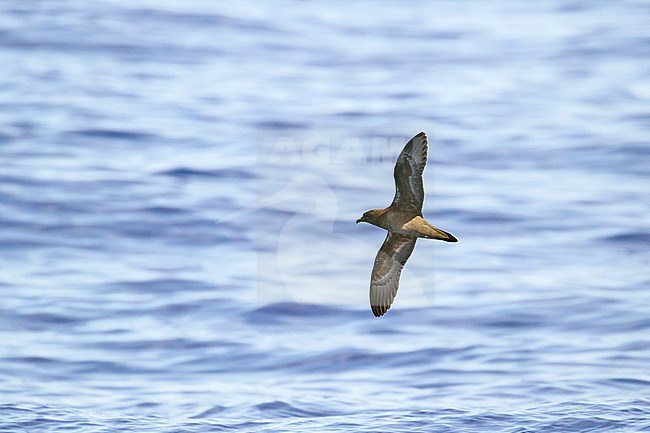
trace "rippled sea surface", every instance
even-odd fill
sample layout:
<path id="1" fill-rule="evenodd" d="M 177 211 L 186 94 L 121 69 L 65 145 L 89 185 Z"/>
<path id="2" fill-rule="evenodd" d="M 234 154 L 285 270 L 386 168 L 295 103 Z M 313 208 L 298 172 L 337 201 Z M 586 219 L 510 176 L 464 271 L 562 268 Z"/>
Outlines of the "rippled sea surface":
<path id="1" fill-rule="evenodd" d="M 493 2 L 226 2 L 169 0 L 43 1 L 3 0 L 0 5 L 0 430 L 4 432 L 602 432 L 650 431 L 650 10 L 643 1 Z M 374 256 L 385 235 L 379 228 L 353 222 L 367 209 L 389 205 L 393 195 L 392 164 L 405 142 L 422 129 L 430 136 L 424 216 L 461 240 L 456 244 L 420 240 L 404 272 L 396 303 L 384 318 L 374 318 L 368 306 L 368 283 Z"/>

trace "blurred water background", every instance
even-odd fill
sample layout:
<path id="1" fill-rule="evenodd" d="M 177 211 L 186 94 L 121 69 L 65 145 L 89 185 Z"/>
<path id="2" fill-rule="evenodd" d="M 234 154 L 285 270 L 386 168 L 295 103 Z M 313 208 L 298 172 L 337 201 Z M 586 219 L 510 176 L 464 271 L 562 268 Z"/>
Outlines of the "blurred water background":
<path id="1" fill-rule="evenodd" d="M 4 432 L 209 432 L 221 431 L 490 432 L 650 431 L 650 31 L 647 1 L 434 2 L 229 2 L 166 0 L 42 1 L 2 0 L 0 8 L 0 428 Z M 374 255 L 385 235 L 380 229 L 353 223 L 364 210 L 388 205 L 393 197 L 392 164 L 405 141 L 422 129 L 431 137 L 424 216 L 460 239 L 458 245 L 420 241 L 405 270 L 397 300 L 385 318 L 373 318 L 366 294 Z"/>

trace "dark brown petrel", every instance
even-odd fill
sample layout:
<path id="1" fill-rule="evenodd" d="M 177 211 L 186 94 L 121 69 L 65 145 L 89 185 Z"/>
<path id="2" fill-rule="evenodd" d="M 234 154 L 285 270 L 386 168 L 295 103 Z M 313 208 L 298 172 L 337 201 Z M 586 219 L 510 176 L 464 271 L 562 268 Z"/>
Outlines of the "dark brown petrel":
<path id="1" fill-rule="evenodd" d="M 366 212 L 356 222 L 365 222 L 387 230 L 388 234 L 375 259 L 371 277 L 370 290 L 370 302 L 372 311 L 377 318 L 384 315 L 390 307 L 397 293 L 401 271 L 414 249 L 417 238 L 437 239 L 449 242 L 457 242 L 456 238 L 451 234 L 433 226 L 423 218 L 422 209 L 425 195 L 422 176 L 427 161 L 428 142 L 426 134 L 421 131 L 407 143 L 397 159 L 394 171 L 396 191 L 393 201 L 389 207 L 381 209 L 373 209 Z"/>

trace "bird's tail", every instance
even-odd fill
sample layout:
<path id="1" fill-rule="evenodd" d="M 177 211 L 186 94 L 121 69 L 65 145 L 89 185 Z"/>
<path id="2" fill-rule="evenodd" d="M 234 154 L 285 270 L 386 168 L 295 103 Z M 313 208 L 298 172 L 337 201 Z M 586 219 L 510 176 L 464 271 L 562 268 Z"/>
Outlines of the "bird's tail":
<path id="1" fill-rule="evenodd" d="M 459 240 L 450 233 L 440 229 L 436 228 L 426 221 L 425 222 L 424 226 L 420 230 L 423 238 L 440 240 L 448 242 L 456 242 Z"/>

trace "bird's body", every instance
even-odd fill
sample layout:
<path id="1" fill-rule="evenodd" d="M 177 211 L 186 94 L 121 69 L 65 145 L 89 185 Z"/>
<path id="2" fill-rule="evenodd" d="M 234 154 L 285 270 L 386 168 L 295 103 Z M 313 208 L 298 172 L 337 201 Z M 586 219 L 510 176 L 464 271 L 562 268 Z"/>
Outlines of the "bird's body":
<path id="1" fill-rule="evenodd" d="M 452 235 L 433 226 L 420 215 L 414 216 L 410 213 L 388 208 L 386 208 L 384 213 L 376 220 L 372 224 L 385 229 L 391 232 L 417 238 L 440 239 L 445 240 L 453 238 Z"/>
<path id="2" fill-rule="evenodd" d="M 397 159 L 394 172 L 396 191 L 394 199 L 388 208 L 368 210 L 357 222 L 366 222 L 387 230 L 388 234 L 375 259 L 370 286 L 370 301 L 372 310 L 375 316 L 382 316 L 390 307 L 398 290 L 401 271 L 413 251 L 417 238 L 437 239 L 449 242 L 458 242 L 454 236 L 433 226 L 423 218 L 422 211 L 424 199 L 424 190 L 422 176 L 427 157 L 427 138 L 425 132 L 420 132 L 407 143 Z"/>

